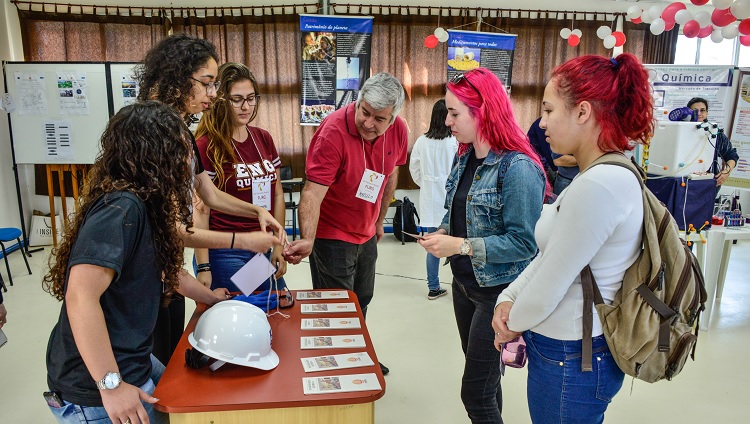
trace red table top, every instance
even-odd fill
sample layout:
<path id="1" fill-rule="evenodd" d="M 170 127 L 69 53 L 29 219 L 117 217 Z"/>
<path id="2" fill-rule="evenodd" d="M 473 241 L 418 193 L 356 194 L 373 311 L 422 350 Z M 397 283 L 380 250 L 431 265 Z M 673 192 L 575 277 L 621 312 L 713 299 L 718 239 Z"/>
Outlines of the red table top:
<path id="1" fill-rule="evenodd" d="M 385 392 L 385 382 L 355 294 L 349 290 L 349 299 L 321 299 L 301 302 L 296 300 L 296 291 L 292 291 L 295 297 L 294 307 L 280 310 L 291 317 L 285 318 L 277 314 L 268 318 L 273 334 L 272 348 L 278 354 L 280 361 L 277 368 L 267 371 L 230 364 L 226 364 L 213 373 L 207 366 L 198 370 L 187 367 L 184 353 L 190 346 L 188 336 L 193 330 L 201 314 L 207 309 L 205 305 L 198 305 L 154 393 L 154 397 L 159 399 L 155 409 L 169 413 L 192 413 L 197 412 L 320 406 L 368 403 L 381 398 Z M 325 330 L 300 330 L 301 318 L 327 317 L 331 314 L 300 314 L 300 303 L 336 303 L 355 302 L 357 313 L 332 314 L 338 317 L 360 317 L 361 329 Z M 342 393 L 304 395 L 302 379 L 308 377 L 354 374 L 375 373 L 381 385 L 382 390 Z M 375 362 L 375 366 L 304 373 L 300 358 L 356 352 L 365 350 Z M 300 349 L 300 336 L 342 335 L 363 333 L 367 346 L 363 348 L 304 350 Z"/>

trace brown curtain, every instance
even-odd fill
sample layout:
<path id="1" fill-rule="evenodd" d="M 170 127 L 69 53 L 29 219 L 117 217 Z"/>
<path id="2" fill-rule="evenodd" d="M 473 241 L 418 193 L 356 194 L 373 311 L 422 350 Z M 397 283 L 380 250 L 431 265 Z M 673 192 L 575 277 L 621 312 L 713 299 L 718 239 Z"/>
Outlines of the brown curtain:
<path id="1" fill-rule="evenodd" d="M 140 61 L 147 50 L 170 31 L 188 33 L 211 40 L 218 48 L 222 61 L 236 61 L 246 64 L 259 80 L 262 98 L 255 124 L 268 130 L 274 138 L 283 163 L 292 165 L 294 176 L 302 176 L 307 146 L 316 128 L 299 125 L 301 83 L 299 13 L 317 13 L 317 3 L 279 7 L 216 8 L 202 9 L 152 9 L 149 16 L 117 16 L 118 8 L 110 7 L 106 15 L 19 10 L 26 61 Z M 434 49 L 424 48 L 423 41 L 438 26 L 468 30 L 477 30 L 477 15 L 482 16 L 481 32 L 505 32 L 518 35 L 512 75 L 512 99 L 517 119 L 522 128 L 527 128 L 540 115 L 540 103 L 546 80 L 554 67 L 575 56 L 586 54 L 610 55 L 596 35 L 596 29 L 602 25 L 612 26 L 613 14 L 577 13 L 574 26 L 584 33 L 578 47 L 570 47 L 559 35 L 560 28 L 571 26 L 572 12 L 523 12 L 495 9 L 391 6 L 371 6 L 331 4 L 332 13 L 337 14 L 374 16 L 371 67 L 373 73 L 384 71 L 391 73 L 402 81 L 408 97 L 401 116 L 409 126 L 410 145 L 428 128 L 433 103 L 445 94 L 447 49 L 443 43 Z M 653 37 L 646 25 L 626 23 L 624 29 L 627 39 L 624 49 L 641 58 L 644 63 L 673 63 L 678 30 Z M 416 188 L 407 172 L 401 172 L 398 188 Z"/>

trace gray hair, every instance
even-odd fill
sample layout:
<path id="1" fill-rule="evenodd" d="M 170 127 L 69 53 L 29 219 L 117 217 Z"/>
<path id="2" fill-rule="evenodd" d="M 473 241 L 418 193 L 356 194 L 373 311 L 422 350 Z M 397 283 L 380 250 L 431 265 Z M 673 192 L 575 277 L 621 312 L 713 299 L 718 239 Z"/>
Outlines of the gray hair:
<path id="1" fill-rule="evenodd" d="M 393 107 L 391 122 L 393 122 L 400 111 L 405 100 L 405 95 L 404 90 L 400 82 L 393 76 L 384 72 L 382 72 L 370 77 L 364 84 L 361 89 L 356 102 L 358 108 L 362 100 L 365 101 L 376 110 L 380 110 Z"/>

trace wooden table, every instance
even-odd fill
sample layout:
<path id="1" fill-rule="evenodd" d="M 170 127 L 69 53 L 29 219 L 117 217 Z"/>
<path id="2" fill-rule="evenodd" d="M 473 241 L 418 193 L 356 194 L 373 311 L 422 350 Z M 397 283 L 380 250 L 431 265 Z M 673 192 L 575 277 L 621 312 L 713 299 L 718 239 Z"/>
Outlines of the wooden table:
<path id="1" fill-rule="evenodd" d="M 194 329 L 199 317 L 206 309 L 205 305 L 199 305 L 189 323 L 153 395 L 159 399 L 155 409 L 169 413 L 171 424 L 225 423 L 240 424 L 283 424 L 288 423 L 325 424 L 374 423 L 374 402 L 385 394 L 385 382 L 355 294 L 349 290 L 349 299 L 309 301 L 304 303 L 355 302 L 357 313 L 329 314 L 335 316 L 360 317 L 362 329 L 336 330 L 301 330 L 300 302 L 296 300 L 292 308 L 280 310 L 291 318 L 275 315 L 269 318 L 273 334 L 272 347 L 280 359 L 279 367 L 269 371 L 227 364 L 214 372 L 205 367 L 199 370 L 187 368 L 183 352 L 190 347 L 187 337 Z M 382 390 L 331 394 L 303 395 L 302 378 L 327 375 L 359 374 L 360 373 L 376 373 Z M 304 372 L 300 358 L 363 351 L 368 353 L 376 365 L 368 367 L 309 373 Z M 368 347 L 360 349 L 301 350 L 300 336 L 341 335 L 363 334 Z M 305 318 L 326 316 L 321 314 L 305 314 Z"/>
<path id="2" fill-rule="evenodd" d="M 77 214 L 79 207 L 79 188 L 80 182 L 85 180 L 89 165 L 69 164 L 46 164 L 46 171 L 50 210 L 52 238 L 53 238 L 53 246 L 57 246 L 57 236 L 55 204 L 54 197 L 54 187 L 52 175 L 53 171 L 57 173 L 61 200 L 62 214 L 61 222 L 64 229 L 67 228 L 68 218 L 66 195 L 64 180 L 64 172 L 70 172 L 72 176 L 72 186 L 74 202 L 74 206 Z"/>

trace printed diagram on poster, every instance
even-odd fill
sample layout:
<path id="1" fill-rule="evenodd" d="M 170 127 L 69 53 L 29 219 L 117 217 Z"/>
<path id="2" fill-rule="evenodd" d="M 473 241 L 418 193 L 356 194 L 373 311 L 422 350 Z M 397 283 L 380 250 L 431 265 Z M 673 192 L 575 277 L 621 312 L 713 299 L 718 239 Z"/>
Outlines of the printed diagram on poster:
<path id="1" fill-rule="evenodd" d="M 136 102 L 139 89 L 138 85 L 133 76 L 128 74 L 122 74 L 120 77 L 122 94 L 123 102 L 122 106 L 126 106 L 132 104 Z"/>
<path id="2" fill-rule="evenodd" d="M 319 125 L 327 115 L 356 100 L 360 88 L 369 75 L 372 25 L 372 17 L 331 16 L 323 15 L 300 15 L 300 30 L 302 82 L 301 111 L 300 121 L 302 125 Z"/>
<path id="3" fill-rule="evenodd" d="M 471 31 L 448 30 L 449 36 L 448 43 L 448 55 L 447 66 L 448 80 L 451 80 L 454 76 L 479 67 L 487 68 L 497 76 L 510 93 L 513 61 L 517 35 L 511 34 L 502 34 Z"/>
<path id="4" fill-rule="evenodd" d="M 72 123 L 69 121 L 47 121 L 43 123 L 43 134 L 46 148 L 45 152 L 47 161 L 51 162 L 68 161 L 74 159 L 74 154 L 72 144 Z"/>
<path id="5" fill-rule="evenodd" d="M 19 115 L 38 115 L 43 116 L 48 114 L 47 95 L 45 84 L 45 77 L 43 73 L 31 72 L 15 72 L 14 75 L 17 91 L 16 102 Z"/>
<path id="6" fill-rule="evenodd" d="M 90 115 L 89 102 L 87 93 L 86 72 L 57 72 L 57 85 L 59 104 L 59 113 L 62 115 Z"/>

